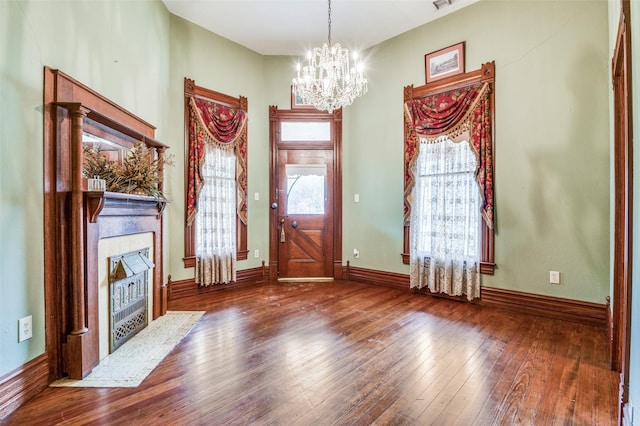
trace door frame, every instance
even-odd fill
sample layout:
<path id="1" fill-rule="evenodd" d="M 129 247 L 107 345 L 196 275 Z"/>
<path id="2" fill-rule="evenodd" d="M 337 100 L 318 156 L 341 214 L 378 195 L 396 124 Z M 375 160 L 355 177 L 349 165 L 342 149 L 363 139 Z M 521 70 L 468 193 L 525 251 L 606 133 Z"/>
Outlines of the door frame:
<path id="1" fill-rule="evenodd" d="M 274 203 L 277 207 L 277 183 L 278 149 L 324 149 L 333 151 L 333 199 L 333 251 L 332 255 L 333 269 L 333 279 L 343 279 L 342 251 L 342 109 L 335 110 L 332 114 L 312 109 L 288 110 L 279 110 L 277 106 L 269 106 L 269 112 L 270 128 L 269 132 L 270 144 L 269 194 L 269 281 L 277 281 L 279 268 L 278 262 L 279 246 L 278 209 L 273 207 Z M 313 144 L 307 143 L 280 143 L 280 135 L 279 124 L 281 120 L 294 121 L 328 120 L 332 120 L 332 143 L 317 143 Z"/>
<path id="2" fill-rule="evenodd" d="M 630 5 L 629 0 L 622 0 L 621 11 L 615 47 L 612 60 L 614 151 L 614 190 L 615 194 L 614 231 L 613 300 L 611 322 L 611 369 L 620 373 L 618 417 L 618 423 L 623 425 L 628 410 L 631 313 L 632 254 L 633 192 L 633 136 L 631 84 L 631 62 Z"/>

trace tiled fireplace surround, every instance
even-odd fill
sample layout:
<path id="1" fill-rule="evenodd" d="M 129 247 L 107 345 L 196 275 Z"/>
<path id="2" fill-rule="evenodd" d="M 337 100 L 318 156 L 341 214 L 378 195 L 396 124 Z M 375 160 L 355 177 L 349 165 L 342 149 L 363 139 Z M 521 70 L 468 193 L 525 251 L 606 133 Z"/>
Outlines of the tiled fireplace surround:
<path id="1" fill-rule="evenodd" d="M 98 300 L 99 338 L 99 356 L 100 361 L 110 353 L 110 318 L 111 314 L 110 297 L 111 292 L 109 276 L 110 272 L 109 257 L 147 248 L 149 249 L 148 259 L 153 259 L 153 233 L 142 233 L 127 236 L 123 236 L 101 239 L 98 244 L 98 259 L 99 263 L 98 272 Z M 147 277 L 147 285 L 148 289 L 147 308 L 149 320 L 153 311 L 153 270 L 146 271 Z"/>

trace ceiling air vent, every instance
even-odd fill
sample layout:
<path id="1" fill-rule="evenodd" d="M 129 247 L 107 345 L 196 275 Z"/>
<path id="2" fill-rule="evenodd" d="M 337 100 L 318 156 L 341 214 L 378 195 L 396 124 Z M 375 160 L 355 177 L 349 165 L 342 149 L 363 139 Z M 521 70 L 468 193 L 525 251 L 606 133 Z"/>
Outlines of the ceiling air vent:
<path id="1" fill-rule="evenodd" d="M 442 7 L 449 5 L 451 5 L 452 1 L 453 0 L 435 0 L 434 2 L 433 0 L 433 4 L 438 10 Z"/>

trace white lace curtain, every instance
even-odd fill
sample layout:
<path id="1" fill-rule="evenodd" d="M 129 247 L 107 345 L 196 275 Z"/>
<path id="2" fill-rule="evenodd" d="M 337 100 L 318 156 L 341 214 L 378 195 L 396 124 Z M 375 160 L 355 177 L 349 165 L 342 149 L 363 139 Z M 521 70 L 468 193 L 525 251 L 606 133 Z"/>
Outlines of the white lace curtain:
<path id="1" fill-rule="evenodd" d="M 480 197 L 479 187 L 475 177 L 477 157 L 466 140 L 454 142 L 446 136 L 442 136 L 432 141 L 421 140 L 418 157 L 415 166 L 415 184 L 412 195 L 413 203 L 411 214 L 410 240 L 411 244 L 410 271 L 410 286 L 418 288 L 428 288 L 431 292 L 444 293 L 455 296 L 464 295 L 470 300 L 480 297 L 479 251 Z"/>
<path id="2" fill-rule="evenodd" d="M 236 156 L 233 149 L 224 150 L 214 145 L 206 145 L 205 160 L 202 167 L 202 177 L 204 182 L 198 202 L 198 210 L 196 216 L 196 255 L 195 282 L 202 286 L 227 283 L 236 280 Z"/>

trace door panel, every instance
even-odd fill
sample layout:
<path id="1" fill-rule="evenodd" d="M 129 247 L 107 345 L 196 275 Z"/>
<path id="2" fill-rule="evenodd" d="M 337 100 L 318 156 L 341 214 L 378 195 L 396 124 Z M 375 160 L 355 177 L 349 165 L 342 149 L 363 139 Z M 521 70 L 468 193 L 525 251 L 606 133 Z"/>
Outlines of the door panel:
<path id="1" fill-rule="evenodd" d="M 280 149 L 278 153 L 278 213 L 279 233 L 278 254 L 279 278 L 296 278 L 329 277 L 333 275 L 332 265 L 333 261 L 333 197 L 331 191 L 333 183 L 333 152 L 329 150 L 308 150 L 296 149 L 292 150 Z"/>

